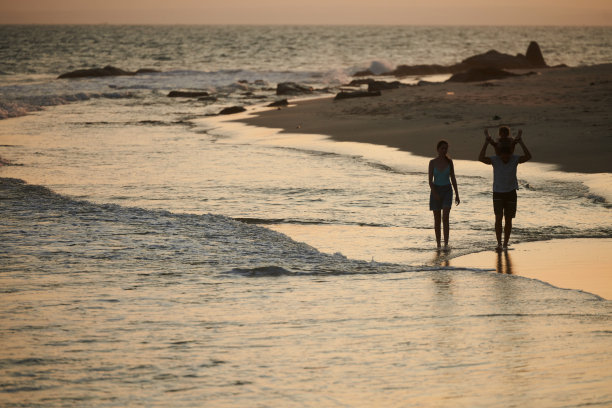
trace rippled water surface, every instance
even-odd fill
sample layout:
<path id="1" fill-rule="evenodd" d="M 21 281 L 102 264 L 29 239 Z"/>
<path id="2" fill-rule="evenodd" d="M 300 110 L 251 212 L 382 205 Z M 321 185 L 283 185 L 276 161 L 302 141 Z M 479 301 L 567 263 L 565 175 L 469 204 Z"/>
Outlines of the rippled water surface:
<path id="1" fill-rule="evenodd" d="M 503 406 L 541 401 L 548 406 L 578 405 L 587 402 L 604 407 L 610 400 L 610 303 L 581 292 L 561 290 L 542 283 L 476 269 L 430 268 L 360 262 L 324 254 L 257 226 L 241 224 L 221 216 L 187 215 L 87 203 L 64 198 L 43 188 L 2 179 L 3 241 L 12 243 L 2 253 L 2 359 L 2 398 L 8 406 L 107 406 L 231 406 L 242 405 L 325 406 L 420 405 Z M 252 268 L 273 263 L 281 266 Z"/>

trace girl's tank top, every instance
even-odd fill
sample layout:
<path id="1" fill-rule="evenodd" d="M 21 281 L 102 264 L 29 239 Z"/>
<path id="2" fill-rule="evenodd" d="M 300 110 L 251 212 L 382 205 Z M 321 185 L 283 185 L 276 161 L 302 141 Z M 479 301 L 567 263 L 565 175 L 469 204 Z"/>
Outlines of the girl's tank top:
<path id="1" fill-rule="evenodd" d="M 450 163 L 445 169 L 441 170 L 439 170 L 434 165 L 433 174 L 433 182 L 435 185 L 442 186 L 449 185 L 450 183 Z"/>

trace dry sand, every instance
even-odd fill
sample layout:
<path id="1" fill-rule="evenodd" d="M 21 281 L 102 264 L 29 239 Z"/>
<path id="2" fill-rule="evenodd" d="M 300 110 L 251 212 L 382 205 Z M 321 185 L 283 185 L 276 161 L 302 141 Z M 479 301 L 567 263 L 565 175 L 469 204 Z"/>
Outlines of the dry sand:
<path id="1" fill-rule="evenodd" d="M 544 69 L 533 75 L 476 83 L 437 83 L 383 91 L 382 96 L 341 100 L 326 98 L 300 102 L 295 107 L 266 111 L 243 121 L 249 124 L 273 128 L 282 128 L 285 132 L 329 135 L 333 140 L 374 143 L 394 147 L 423 156 L 435 156 L 435 144 L 440 139 L 449 140 L 451 157 L 475 161 L 484 141 L 483 128 L 509 124 L 515 134 L 519 127 L 523 129 L 523 137 L 533 156 L 534 161 L 558 165 L 560 170 L 589 173 L 611 172 L 612 168 L 612 64 L 585 67 Z"/>

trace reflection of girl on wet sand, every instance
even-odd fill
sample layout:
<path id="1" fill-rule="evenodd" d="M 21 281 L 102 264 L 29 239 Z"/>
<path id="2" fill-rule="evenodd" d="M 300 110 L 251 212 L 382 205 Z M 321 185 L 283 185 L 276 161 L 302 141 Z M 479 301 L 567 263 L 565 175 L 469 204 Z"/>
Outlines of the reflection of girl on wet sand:
<path id="1" fill-rule="evenodd" d="M 441 248 L 441 232 L 440 228 L 441 220 L 443 223 L 445 248 L 448 247 L 449 235 L 449 216 L 453 199 L 453 188 L 455 192 L 455 201 L 458 206 L 460 201 L 455 175 L 453 162 L 448 155 L 448 142 L 444 140 L 440 140 L 437 145 L 438 156 L 430 161 L 429 166 L 429 183 L 431 191 L 430 196 L 430 209 L 434 214 L 434 225 L 437 247 Z"/>

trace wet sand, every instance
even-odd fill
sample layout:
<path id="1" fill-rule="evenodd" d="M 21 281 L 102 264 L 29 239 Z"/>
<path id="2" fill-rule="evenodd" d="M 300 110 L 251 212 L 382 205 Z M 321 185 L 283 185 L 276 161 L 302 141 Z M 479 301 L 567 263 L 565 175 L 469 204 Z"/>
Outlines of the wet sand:
<path id="1" fill-rule="evenodd" d="M 451 156 L 459 159 L 476 160 L 484 139 L 483 131 L 485 127 L 511 126 L 514 135 L 519 128 L 524 130 L 523 137 L 536 162 L 559 165 L 559 170 L 588 173 L 605 173 L 611 171 L 610 159 L 612 152 L 612 90 L 612 63 L 586 67 L 545 69 L 533 75 L 477 83 L 437 83 L 383 91 L 382 96 L 341 100 L 337 101 L 327 98 L 298 102 L 297 106 L 267 111 L 243 120 L 248 124 L 272 128 L 279 128 L 288 133 L 324 134 L 338 141 L 364 142 L 385 145 L 426 157 L 435 155 L 435 145 L 439 139 L 449 140 Z"/>
<path id="2" fill-rule="evenodd" d="M 612 239 L 565 239 L 547 241 L 523 243 L 512 246 L 510 250 L 503 252 L 498 252 L 491 250 L 467 255 L 450 260 L 449 265 L 455 267 L 491 268 L 498 273 L 510 274 L 539 280 L 560 288 L 569 289 L 576 289 L 595 294 L 605 299 L 612 300 Z"/>

